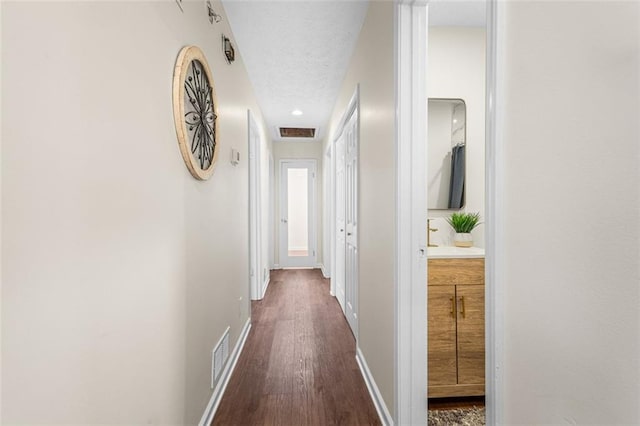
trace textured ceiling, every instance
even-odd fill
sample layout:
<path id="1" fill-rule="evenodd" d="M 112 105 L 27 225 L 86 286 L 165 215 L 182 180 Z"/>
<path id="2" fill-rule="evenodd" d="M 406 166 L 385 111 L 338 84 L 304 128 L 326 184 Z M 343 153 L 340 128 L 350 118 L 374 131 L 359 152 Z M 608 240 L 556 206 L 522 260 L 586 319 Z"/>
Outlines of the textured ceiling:
<path id="1" fill-rule="evenodd" d="M 368 7 L 368 1 L 298 1 L 250 1 L 224 0 L 223 4 L 237 44 L 237 50 L 243 59 L 273 141 L 281 140 L 276 128 L 281 127 L 313 127 L 318 129 L 314 141 L 326 137 L 326 128 Z M 301 110 L 303 115 L 294 117 L 291 113 L 295 109 Z"/>
<path id="2" fill-rule="evenodd" d="M 326 136 L 326 128 L 368 7 L 368 0 L 292 0 L 284 1 L 262 0 L 223 0 L 223 4 L 237 44 L 237 51 L 243 58 L 265 120 L 273 140 L 281 140 L 277 127 L 309 127 L 318 129 L 313 140 L 320 140 Z M 430 0 L 429 5 L 429 25 L 434 26 L 485 26 L 486 0 Z M 295 109 L 301 110 L 303 115 L 294 117 L 291 113 Z"/>

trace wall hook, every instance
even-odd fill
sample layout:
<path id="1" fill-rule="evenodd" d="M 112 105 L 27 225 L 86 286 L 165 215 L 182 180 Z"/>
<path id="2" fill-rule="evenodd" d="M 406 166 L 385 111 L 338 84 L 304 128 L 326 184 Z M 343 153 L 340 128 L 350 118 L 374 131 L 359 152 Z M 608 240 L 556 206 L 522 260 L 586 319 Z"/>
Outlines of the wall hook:
<path id="1" fill-rule="evenodd" d="M 214 11 L 210 0 L 207 0 L 206 4 L 209 21 L 212 25 L 214 21 L 218 23 L 222 20 L 222 16 L 218 14 Z"/>

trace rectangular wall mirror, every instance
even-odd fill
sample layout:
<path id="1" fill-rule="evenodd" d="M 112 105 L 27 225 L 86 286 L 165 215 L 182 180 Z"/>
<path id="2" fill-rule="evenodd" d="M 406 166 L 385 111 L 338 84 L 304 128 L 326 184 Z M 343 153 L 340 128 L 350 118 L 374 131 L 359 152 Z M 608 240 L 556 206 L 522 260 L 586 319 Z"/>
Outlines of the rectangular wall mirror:
<path id="1" fill-rule="evenodd" d="M 459 209 L 465 206 L 466 156 L 466 105 L 463 99 L 445 99 L 429 98 L 428 103 L 428 209 Z"/>

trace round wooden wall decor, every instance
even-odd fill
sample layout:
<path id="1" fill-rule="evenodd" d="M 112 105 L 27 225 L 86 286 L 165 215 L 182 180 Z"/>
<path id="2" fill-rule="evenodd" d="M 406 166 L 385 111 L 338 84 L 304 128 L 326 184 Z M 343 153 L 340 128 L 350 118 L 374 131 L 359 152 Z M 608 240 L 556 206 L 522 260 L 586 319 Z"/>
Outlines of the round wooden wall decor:
<path id="1" fill-rule="evenodd" d="M 206 180 L 212 175 L 219 149 L 217 135 L 217 103 L 213 78 L 204 54 L 201 49 L 196 46 L 187 46 L 180 51 L 175 66 L 173 82 L 173 102 L 174 118 L 177 137 L 181 153 L 186 165 L 193 177 L 199 180 Z"/>

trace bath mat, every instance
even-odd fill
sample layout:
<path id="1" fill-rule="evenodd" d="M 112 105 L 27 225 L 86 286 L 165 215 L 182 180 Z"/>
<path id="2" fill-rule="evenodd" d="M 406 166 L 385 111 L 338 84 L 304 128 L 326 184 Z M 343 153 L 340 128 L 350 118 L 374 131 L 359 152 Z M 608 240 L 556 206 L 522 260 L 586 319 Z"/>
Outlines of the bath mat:
<path id="1" fill-rule="evenodd" d="M 485 425 L 485 411 L 484 407 L 474 407 L 470 408 L 447 409 L 437 410 L 428 410 L 428 426 L 481 426 Z"/>

